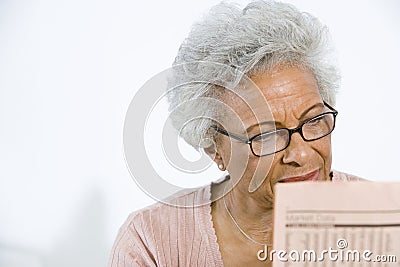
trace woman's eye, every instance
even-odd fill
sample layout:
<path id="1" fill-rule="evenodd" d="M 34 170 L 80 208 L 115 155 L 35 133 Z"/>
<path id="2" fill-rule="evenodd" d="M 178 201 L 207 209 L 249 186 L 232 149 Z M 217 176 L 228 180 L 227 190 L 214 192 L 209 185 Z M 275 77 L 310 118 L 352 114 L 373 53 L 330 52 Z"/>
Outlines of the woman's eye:
<path id="1" fill-rule="evenodd" d="M 323 120 L 324 118 L 322 117 L 318 117 L 320 118 L 316 118 L 306 123 L 309 125 L 312 126 L 320 124 Z"/>
<path id="2" fill-rule="evenodd" d="M 265 134 L 260 137 L 257 141 L 260 142 L 269 142 L 274 140 L 275 139 L 275 135 L 277 134 L 273 133 L 267 133 L 269 134 Z"/>

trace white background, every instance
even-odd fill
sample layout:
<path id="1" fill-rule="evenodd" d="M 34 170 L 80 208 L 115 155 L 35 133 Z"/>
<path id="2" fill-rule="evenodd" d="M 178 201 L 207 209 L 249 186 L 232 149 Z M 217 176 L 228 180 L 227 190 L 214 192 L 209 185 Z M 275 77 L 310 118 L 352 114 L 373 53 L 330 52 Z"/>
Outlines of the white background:
<path id="1" fill-rule="evenodd" d="M 181 42 L 189 30 L 191 24 L 212 5 L 220 1 L 150 1 L 146 2 L 77 0 L 65 1 L 44 0 L 40 1 L 4 1 L 0 1 L 0 266 L 105 266 L 118 229 L 130 212 L 154 201 L 139 190 L 129 175 L 123 157 L 122 134 L 125 112 L 137 89 L 154 75 L 170 66 Z M 301 9 L 316 15 L 330 28 L 338 53 L 343 79 L 336 107 L 340 112 L 334 136 L 334 168 L 374 180 L 400 181 L 397 171 L 399 167 L 399 92 L 400 2 L 395 0 L 377 1 L 291 1 Z"/>

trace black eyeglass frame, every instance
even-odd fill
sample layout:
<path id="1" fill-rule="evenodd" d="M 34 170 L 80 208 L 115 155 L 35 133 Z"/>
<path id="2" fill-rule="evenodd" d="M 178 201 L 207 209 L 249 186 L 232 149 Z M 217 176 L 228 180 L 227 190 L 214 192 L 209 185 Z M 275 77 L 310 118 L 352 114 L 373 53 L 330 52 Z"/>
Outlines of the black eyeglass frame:
<path id="1" fill-rule="evenodd" d="M 283 148 L 277 151 L 263 155 L 257 155 L 254 151 L 252 146 L 252 142 L 255 138 L 270 132 L 264 132 L 256 135 L 247 140 L 240 137 L 236 135 L 230 133 L 222 129 L 215 125 L 211 126 L 215 130 L 220 133 L 236 140 L 249 145 L 252 152 L 254 156 L 259 157 L 270 155 L 277 153 L 286 149 L 290 145 L 291 137 L 294 133 L 298 132 L 301 136 L 304 141 L 308 142 L 317 140 L 322 138 L 330 134 L 334 130 L 336 123 L 336 117 L 338 113 L 334 108 L 324 101 L 323 100 L 324 105 L 333 111 L 325 112 L 323 113 L 311 118 L 304 121 L 297 127 L 292 129 L 286 128 L 278 128 L 274 131 L 281 130 L 287 130 L 289 133 L 288 141 L 287 145 Z M 327 114 L 333 114 L 333 126 L 330 132 L 320 137 L 312 139 L 306 139 L 303 134 L 302 129 L 303 125 L 310 121 Z"/>

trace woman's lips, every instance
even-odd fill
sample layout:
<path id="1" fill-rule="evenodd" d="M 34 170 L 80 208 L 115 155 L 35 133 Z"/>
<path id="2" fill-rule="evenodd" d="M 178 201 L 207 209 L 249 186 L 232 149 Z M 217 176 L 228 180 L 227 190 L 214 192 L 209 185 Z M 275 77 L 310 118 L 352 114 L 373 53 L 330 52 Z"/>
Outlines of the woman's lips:
<path id="1" fill-rule="evenodd" d="M 307 181 L 317 181 L 318 179 L 319 173 L 319 169 L 316 170 L 311 172 L 307 174 L 300 176 L 291 177 L 282 179 L 277 182 L 280 182 L 285 183 L 290 182 Z"/>

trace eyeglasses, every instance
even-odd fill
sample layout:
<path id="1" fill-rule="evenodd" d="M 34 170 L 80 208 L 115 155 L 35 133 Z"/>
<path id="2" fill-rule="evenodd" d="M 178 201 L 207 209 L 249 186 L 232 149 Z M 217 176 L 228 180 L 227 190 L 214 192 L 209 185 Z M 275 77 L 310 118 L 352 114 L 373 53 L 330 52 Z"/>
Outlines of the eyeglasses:
<path id="1" fill-rule="evenodd" d="M 333 111 L 326 112 L 302 122 L 299 126 L 293 129 L 283 128 L 277 128 L 276 130 L 262 133 L 256 135 L 247 140 L 232 134 L 214 125 L 212 127 L 218 132 L 229 137 L 249 145 L 253 154 L 258 157 L 269 155 L 279 152 L 285 149 L 289 146 L 292 135 L 297 132 L 299 133 L 304 141 L 314 141 L 322 138 L 330 134 L 334 130 L 336 118 L 338 113 L 335 109 L 325 102 L 324 105 Z"/>

